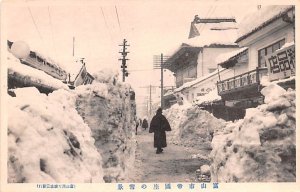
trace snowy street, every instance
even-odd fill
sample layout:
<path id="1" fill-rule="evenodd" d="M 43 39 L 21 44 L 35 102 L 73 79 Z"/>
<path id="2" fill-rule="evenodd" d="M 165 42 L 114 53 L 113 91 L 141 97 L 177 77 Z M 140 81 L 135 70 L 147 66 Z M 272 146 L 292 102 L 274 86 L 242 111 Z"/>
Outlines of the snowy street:
<path id="1" fill-rule="evenodd" d="M 180 183 L 194 185 L 213 185 L 213 190 L 218 188 L 218 183 L 257 183 L 261 184 L 274 182 L 298 184 L 296 178 L 296 154 L 300 152 L 297 147 L 296 120 L 300 113 L 296 113 L 296 59 L 295 4 L 265 5 L 234 3 L 230 4 L 216 3 L 205 5 L 200 1 L 156 2 L 144 1 L 140 3 L 127 0 L 120 2 L 105 3 L 101 1 L 91 1 L 85 5 L 80 2 L 60 5 L 59 1 L 39 6 L 35 1 L 26 1 L 17 6 L 7 1 L 1 5 L 4 34 L 1 52 L 1 131 L 1 182 L 0 191 L 15 191 L 6 189 L 8 185 L 26 183 L 39 188 L 63 188 L 59 183 L 76 185 L 74 192 L 80 189 L 82 184 L 92 184 L 112 186 L 117 190 L 139 190 L 150 191 L 151 183 L 162 183 L 168 190 L 170 185 Z M 162 192 L 158 187 L 154 184 L 152 189 Z"/>
<path id="2" fill-rule="evenodd" d="M 198 151 L 181 146 L 176 145 L 172 143 L 168 142 L 168 146 L 164 150 L 162 154 L 155 154 L 155 148 L 153 148 L 153 134 L 148 133 L 148 129 L 147 131 L 141 130 L 137 136 L 137 147 L 135 165 L 135 169 L 133 173 L 129 175 L 129 179 L 123 182 L 135 182 L 139 183 L 144 182 L 177 182 L 196 182 L 196 176 L 195 172 L 200 166 L 204 164 L 208 164 L 208 160 L 200 160 L 196 158 L 191 158 L 193 154 L 198 153 Z"/>

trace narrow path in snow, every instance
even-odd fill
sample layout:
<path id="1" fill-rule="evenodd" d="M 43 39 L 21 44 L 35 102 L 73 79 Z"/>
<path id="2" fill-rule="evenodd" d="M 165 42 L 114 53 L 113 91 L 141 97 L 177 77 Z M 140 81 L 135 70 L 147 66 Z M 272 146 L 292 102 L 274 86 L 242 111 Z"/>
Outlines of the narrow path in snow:
<path id="1" fill-rule="evenodd" d="M 182 146 L 174 145 L 168 141 L 168 131 L 167 134 L 167 142 L 168 146 L 164 150 L 163 154 L 155 154 L 156 150 L 153 146 L 153 134 L 148 133 L 148 129 L 147 131 L 140 131 L 137 136 L 137 149 L 136 154 L 135 169 L 130 174 L 128 181 L 123 182 L 135 182 L 139 183 L 152 182 L 196 182 L 196 177 L 195 172 L 199 167 L 205 163 L 209 162 L 197 159 L 192 159 L 191 155 L 199 153 L 199 151 L 189 149 L 189 150 Z"/>

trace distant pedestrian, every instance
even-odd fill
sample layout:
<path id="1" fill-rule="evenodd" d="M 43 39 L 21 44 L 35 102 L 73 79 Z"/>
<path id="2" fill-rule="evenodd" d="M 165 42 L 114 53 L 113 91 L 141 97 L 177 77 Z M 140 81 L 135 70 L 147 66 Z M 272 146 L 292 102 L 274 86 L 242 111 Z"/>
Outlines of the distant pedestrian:
<path id="1" fill-rule="evenodd" d="M 142 128 L 144 128 L 146 130 L 148 127 L 148 122 L 146 118 L 144 118 L 142 124 Z"/>
<path id="2" fill-rule="evenodd" d="M 150 124 L 149 133 L 153 133 L 154 131 L 154 148 L 157 148 L 156 154 L 159 154 L 163 152 L 163 148 L 167 146 L 166 138 L 166 134 L 165 131 L 171 131 L 171 129 L 170 125 L 168 121 L 162 113 L 162 109 L 160 108 L 159 108 L 156 113 L 156 114 L 152 119 Z"/>
<path id="3" fill-rule="evenodd" d="M 136 128 L 135 132 L 136 130 L 135 134 L 137 135 L 137 130 L 139 126 L 139 120 L 137 119 L 135 119 L 136 124 Z"/>

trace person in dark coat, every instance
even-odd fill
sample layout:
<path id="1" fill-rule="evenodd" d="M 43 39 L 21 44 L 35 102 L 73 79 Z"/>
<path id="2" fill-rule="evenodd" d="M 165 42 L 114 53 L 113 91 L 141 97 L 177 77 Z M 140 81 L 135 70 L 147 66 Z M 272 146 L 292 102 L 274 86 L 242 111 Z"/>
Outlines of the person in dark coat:
<path id="1" fill-rule="evenodd" d="M 171 131 L 171 129 L 170 125 L 168 121 L 162 113 L 162 110 L 163 109 L 159 108 L 156 113 L 156 114 L 152 119 L 150 124 L 149 133 L 153 133 L 154 131 L 154 148 L 157 148 L 156 154 L 162 153 L 163 149 L 161 149 L 167 146 L 166 138 L 166 134 L 165 131 Z"/>
<path id="2" fill-rule="evenodd" d="M 135 133 L 137 136 L 137 130 L 139 126 L 139 120 L 137 118 L 135 122 L 136 122 L 136 128 Z"/>
<path id="3" fill-rule="evenodd" d="M 142 123 L 142 128 L 144 128 L 146 130 L 148 127 L 148 122 L 145 118 Z"/>

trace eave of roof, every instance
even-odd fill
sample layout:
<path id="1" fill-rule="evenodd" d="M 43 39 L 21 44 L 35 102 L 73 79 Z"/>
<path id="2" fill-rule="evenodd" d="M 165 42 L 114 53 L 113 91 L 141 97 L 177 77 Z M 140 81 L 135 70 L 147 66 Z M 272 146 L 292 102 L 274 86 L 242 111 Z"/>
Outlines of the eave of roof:
<path id="1" fill-rule="evenodd" d="M 165 63 L 166 63 L 166 66 L 164 68 L 168 69 L 174 72 L 173 66 L 176 59 L 178 58 L 186 52 L 186 51 L 191 49 L 192 50 L 199 51 L 203 48 L 199 47 L 194 47 L 187 45 L 183 44 L 172 56 L 167 59 Z"/>
<path id="2" fill-rule="evenodd" d="M 228 68 L 232 67 L 237 63 L 237 59 L 241 56 L 247 53 L 248 51 L 248 47 L 243 47 L 245 48 L 242 48 L 238 50 L 233 51 L 234 54 L 230 56 L 228 56 L 228 58 L 224 61 L 217 63 L 224 68 Z"/>

